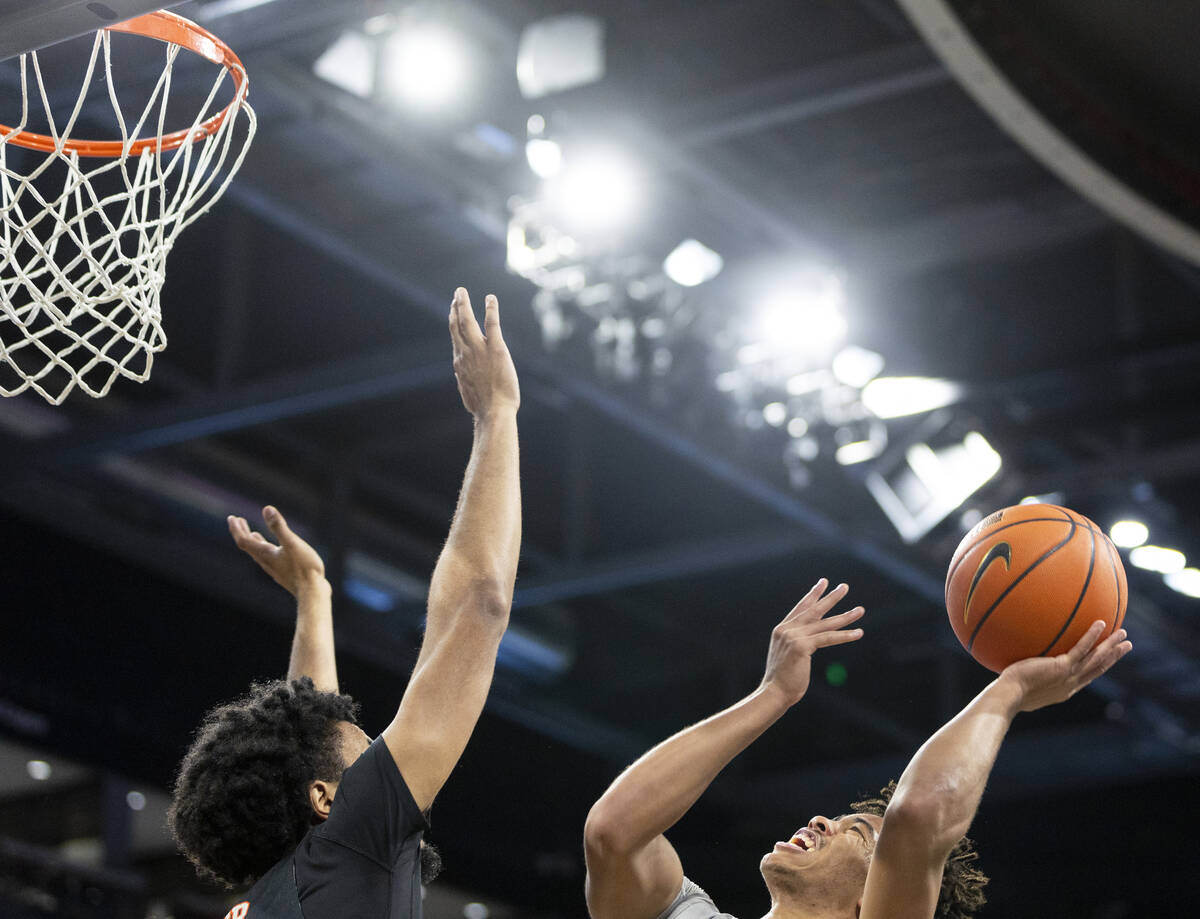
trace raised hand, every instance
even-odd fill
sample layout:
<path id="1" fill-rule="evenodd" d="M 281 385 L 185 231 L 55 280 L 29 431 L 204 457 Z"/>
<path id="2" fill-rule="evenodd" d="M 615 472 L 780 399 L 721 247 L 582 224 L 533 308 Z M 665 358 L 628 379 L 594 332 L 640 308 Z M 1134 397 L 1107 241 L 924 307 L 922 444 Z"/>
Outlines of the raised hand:
<path id="1" fill-rule="evenodd" d="M 828 581 L 822 578 L 772 631 L 765 672 L 762 685 L 782 692 L 788 704 L 793 704 L 803 697 L 809 685 L 811 674 L 811 657 L 817 649 L 857 640 L 864 634 L 861 628 L 846 628 L 865 613 L 861 606 L 836 615 L 824 618 L 847 593 L 848 585 L 842 584 L 827 592 Z"/>
<path id="2" fill-rule="evenodd" d="M 1133 648 L 1124 629 L 1116 630 L 1102 642 L 1097 643 L 1106 623 L 1097 620 L 1070 651 L 1053 657 L 1028 658 L 1009 665 L 1001 674 L 1000 679 L 1012 682 L 1019 687 L 1022 695 L 1021 711 L 1029 711 L 1065 701 L 1106 671 Z"/>
<path id="3" fill-rule="evenodd" d="M 268 528 L 278 541 L 278 545 L 271 542 L 258 532 L 251 530 L 244 517 L 228 516 L 228 526 L 237 546 L 248 555 L 274 580 L 295 597 L 307 586 L 314 582 L 323 580 L 325 575 L 324 563 L 316 551 L 306 542 L 291 531 L 282 515 L 274 507 L 268 506 L 263 509 L 263 516 Z"/>
<path id="4" fill-rule="evenodd" d="M 478 420 L 486 417 L 497 408 L 508 407 L 515 411 L 519 407 L 520 395 L 516 371 L 501 332 L 498 302 L 495 296 L 490 294 L 485 298 L 485 318 L 483 331 L 475 318 L 467 291 L 460 287 L 456 291 L 450 308 L 449 326 L 453 349 L 453 367 L 464 407 Z"/>

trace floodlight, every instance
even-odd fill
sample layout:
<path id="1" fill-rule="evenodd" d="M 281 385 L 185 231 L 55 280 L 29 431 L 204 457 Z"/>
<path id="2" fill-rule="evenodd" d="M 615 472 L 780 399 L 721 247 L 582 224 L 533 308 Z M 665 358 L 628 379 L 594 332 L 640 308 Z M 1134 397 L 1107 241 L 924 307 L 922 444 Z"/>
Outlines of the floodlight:
<path id="1" fill-rule="evenodd" d="M 881 377 L 868 382 L 862 392 L 862 400 L 867 409 L 877 417 L 886 419 L 926 412 L 952 404 L 960 397 L 961 389 L 958 385 L 946 380 L 920 377 Z"/>
<path id="2" fill-rule="evenodd" d="M 534 98 L 599 81 L 605 72 L 604 24 L 599 18 L 582 14 L 564 14 L 538 21 L 525 28 L 519 40 L 516 69 L 520 91 L 525 98 Z"/>
<path id="3" fill-rule="evenodd" d="M 880 421 L 872 421 L 864 426 L 860 423 L 841 428 L 834 434 L 840 443 L 835 453 L 835 459 L 841 465 L 853 465 L 873 459 L 882 454 L 888 443 L 886 427 Z"/>
<path id="4" fill-rule="evenodd" d="M 1200 598 L 1200 569 L 1189 567 L 1176 572 L 1164 574 L 1164 581 L 1171 589 L 1191 597 Z"/>
<path id="5" fill-rule="evenodd" d="M 834 376 L 845 385 L 862 388 L 879 374 L 884 366 L 884 358 L 876 352 L 852 344 L 842 349 L 834 356 L 831 367 Z"/>
<path id="6" fill-rule="evenodd" d="M 1143 522 L 1132 520 L 1120 520 L 1113 524 L 1109 534 L 1112 541 L 1116 546 L 1123 548 L 1133 548 L 1143 545 L 1148 538 L 1149 533 L 1148 528 Z"/>
<path id="7" fill-rule="evenodd" d="M 375 84 L 375 65 L 374 44 L 358 31 L 351 30 L 344 33 L 318 57 L 313 66 L 314 73 L 324 80 L 361 98 L 370 98 Z"/>
<path id="8" fill-rule="evenodd" d="M 37 759 L 27 761 L 27 770 L 29 777 L 35 781 L 44 781 L 49 779 L 52 773 L 52 767 L 47 761 Z"/>
<path id="9" fill-rule="evenodd" d="M 1168 574 L 1180 572 L 1186 567 L 1186 558 L 1182 552 L 1174 549 L 1150 545 L 1141 545 L 1131 550 L 1129 554 L 1130 563 L 1136 567 L 1164 574 Z"/>
<path id="10" fill-rule="evenodd" d="M 1056 491 L 1038 495 L 1030 495 L 1025 497 L 1020 500 L 1019 504 L 1023 505 L 1044 504 L 1056 505 L 1060 506 L 1064 504 L 1066 499 L 1064 493 Z"/>
<path id="11" fill-rule="evenodd" d="M 414 108 L 430 110 L 441 107 L 458 97 L 464 88 L 469 70 L 469 56 L 461 38 L 446 27 L 437 23 L 422 23 L 403 26 L 385 39 L 382 65 L 385 91 Z"/>
<path id="12" fill-rule="evenodd" d="M 907 449 L 903 465 L 889 472 L 873 471 L 865 478 L 868 489 L 906 542 L 915 542 L 944 519 L 997 474 L 1002 464 L 1001 457 L 980 432 L 970 432 L 960 441 L 935 448 L 926 443 L 917 443 Z"/>
<path id="13" fill-rule="evenodd" d="M 782 427 L 786 421 L 788 413 L 787 406 L 781 402 L 771 402 L 764 406 L 762 413 L 763 420 L 773 427 Z"/>
<path id="14" fill-rule="evenodd" d="M 582 230 L 597 230 L 610 229 L 618 225 L 631 214 L 637 195 L 637 183 L 632 166 L 620 155 L 610 152 L 596 152 L 568 165 L 552 188 L 548 190 L 552 205 L 560 214 L 563 220 Z"/>
<path id="15" fill-rule="evenodd" d="M 782 351 L 818 354 L 825 352 L 845 335 L 848 326 L 841 311 L 844 295 L 840 278 L 831 272 L 817 272 L 813 271 L 768 298 L 761 305 L 753 331 L 755 338 L 764 343 L 774 352 Z"/>
<path id="16" fill-rule="evenodd" d="M 685 287 L 695 287 L 713 278 L 722 271 L 723 261 L 721 255 L 694 239 L 687 239 L 680 243 L 666 258 L 663 263 L 664 273 L 674 282 Z"/>
<path id="17" fill-rule="evenodd" d="M 562 150 L 558 143 L 547 138 L 535 137 L 527 141 L 525 148 L 527 162 L 534 174 L 544 179 L 552 178 L 559 173 L 562 163 Z"/>

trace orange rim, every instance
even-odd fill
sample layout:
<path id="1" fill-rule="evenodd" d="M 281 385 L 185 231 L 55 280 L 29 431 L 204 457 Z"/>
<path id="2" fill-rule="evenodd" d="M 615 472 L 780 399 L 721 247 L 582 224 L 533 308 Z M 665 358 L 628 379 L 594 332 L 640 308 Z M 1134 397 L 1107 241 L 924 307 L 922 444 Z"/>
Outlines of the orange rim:
<path id="1" fill-rule="evenodd" d="M 159 10 L 107 27 L 106 31 L 116 31 L 139 35 L 178 45 L 226 69 L 234 82 L 234 98 L 224 109 L 197 126 L 157 137 L 134 140 L 128 147 L 129 155 L 139 155 L 147 150 L 172 150 L 189 141 L 199 140 L 215 133 L 234 108 L 242 104 L 248 88 L 245 70 L 239 58 L 224 42 L 197 24 L 176 14 L 163 10 Z M 81 156 L 117 158 L 125 153 L 125 144 L 121 141 L 69 140 L 62 143 L 62 152 L 75 153 Z M 9 138 L 8 143 L 43 152 L 55 152 L 59 145 L 51 136 L 22 131 Z M 11 127 L 0 124 L 0 137 L 12 131 Z"/>

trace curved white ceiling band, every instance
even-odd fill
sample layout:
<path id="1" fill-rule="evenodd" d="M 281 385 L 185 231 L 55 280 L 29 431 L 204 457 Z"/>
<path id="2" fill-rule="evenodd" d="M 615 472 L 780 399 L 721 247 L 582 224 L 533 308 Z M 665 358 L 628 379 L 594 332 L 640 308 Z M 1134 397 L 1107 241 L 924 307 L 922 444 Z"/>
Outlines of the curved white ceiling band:
<path id="1" fill-rule="evenodd" d="M 957 80 L 984 110 L 1031 154 L 1072 188 L 1116 219 L 1175 254 L 1200 266 L 1200 232 L 1153 204 L 1097 164 L 1051 124 L 1014 88 L 986 55 L 944 0 L 897 0 L 913 24 Z"/>

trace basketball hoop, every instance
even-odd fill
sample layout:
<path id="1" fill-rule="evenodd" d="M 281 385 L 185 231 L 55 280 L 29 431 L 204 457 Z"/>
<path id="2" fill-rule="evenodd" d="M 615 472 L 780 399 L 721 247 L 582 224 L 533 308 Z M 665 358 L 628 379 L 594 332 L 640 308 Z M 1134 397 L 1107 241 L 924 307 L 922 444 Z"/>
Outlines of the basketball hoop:
<path id="1" fill-rule="evenodd" d="M 177 15 L 160 10 L 98 31 L 94 40 L 79 95 L 62 129 L 57 129 L 36 51 L 20 56 L 21 119 L 13 128 L 0 123 L 0 394 L 11 396 L 31 388 L 53 404 L 59 404 L 76 386 L 95 398 L 104 396 L 119 376 L 142 382 L 149 378 L 154 356 L 166 346 L 159 299 L 165 276 L 165 261 L 178 235 L 223 194 L 244 159 L 256 128 L 255 114 L 247 102 L 248 82 L 244 67 L 231 49 L 205 29 Z M 113 78 L 111 36 L 116 31 L 159 40 L 167 45 L 165 65 L 139 117 L 130 125 L 122 112 Z M 183 48 L 221 68 L 189 127 L 165 132 L 175 59 Z M 97 66 L 103 67 L 108 115 L 115 116 L 119 140 L 73 139 Z M 48 132 L 29 131 L 31 89 L 35 105 L 40 101 Z M 228 75 L 234 96 L 222 109 L 218 98 Z"/>

